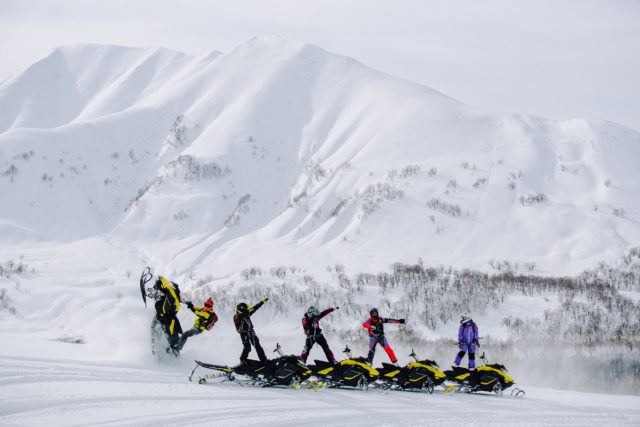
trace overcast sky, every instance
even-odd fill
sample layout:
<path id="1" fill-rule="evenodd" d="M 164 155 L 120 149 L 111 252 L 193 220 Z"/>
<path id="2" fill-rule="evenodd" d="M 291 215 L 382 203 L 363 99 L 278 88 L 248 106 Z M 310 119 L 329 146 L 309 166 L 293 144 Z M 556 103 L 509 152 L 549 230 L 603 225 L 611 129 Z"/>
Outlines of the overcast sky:
<path id="1" fill-rule="evenodd" d="M 55 46 L 86 42 L 139 46 L 162 46 L 193 53 L 215 50 L 227 51 L 255 35 L 277 34 L 316 44 L 330 51 L 350 56 L 376 69 L 424 84 L 470 105 L 493 111 L 528 113 L 558 119 L 578 117 L 608 119 L 640 130 L 640 0 L 506 0 L 502 1 L 358 0 L 102 0 L 0 0 L 0 82 L 48 53 Z"/>

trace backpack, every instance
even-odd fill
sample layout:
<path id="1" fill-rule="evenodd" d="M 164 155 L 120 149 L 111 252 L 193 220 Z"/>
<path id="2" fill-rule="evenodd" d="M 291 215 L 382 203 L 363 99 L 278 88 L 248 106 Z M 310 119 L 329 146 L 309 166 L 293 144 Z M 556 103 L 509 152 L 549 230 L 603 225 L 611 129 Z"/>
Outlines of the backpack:
<path id="1" fill-rule="evenodd" d="M 211 314 L 207 320 L 207 324 L 206 322 L 205 327 L 207 330 L 211 330 L 217 321 L 218 319 L 217 315 L 212 310 Z"/>

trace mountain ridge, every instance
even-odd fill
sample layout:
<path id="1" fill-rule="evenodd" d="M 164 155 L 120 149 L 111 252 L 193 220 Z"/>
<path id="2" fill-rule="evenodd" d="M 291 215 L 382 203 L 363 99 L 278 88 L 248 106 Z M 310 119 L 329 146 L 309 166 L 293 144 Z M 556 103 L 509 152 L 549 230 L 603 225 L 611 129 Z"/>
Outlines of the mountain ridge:
<path id="1" fill-rule="evenodd" d="M 179 269 L 225 269 L 237 272 L 249 252 L 263 263 L 281 263 L 283 259 L 318 259 L 327 264 L 344 257 L 365 270 L 385 267 L 397 260 L 411 262 L 422 256 L 434 263 L 485 268 L 491 259 L 509 259 L 537 263 L 543 271 L 580 270 L 601 259 L 615 259 L 639 241 L 636 174 L 630 159 L 640 156 L 639 133 L 606 121 L 567 120 L 555 121 L 528 115 L 485 113 L 416 83 L 391 77 L 347 57 L 332 54 L 317 46 L 281 37 L 256 37 L 225 54 L 190 55 L 161 48 L 126 48 L 86 44 L 57 49 L 48 58 L 65 57 L 63 65 L 42 60 L 0 86 L 0 110 L 9 112 L 0 123 L 0 187 L 13 201 L 0 209 L 4 239 L 75 239 L 96 236 L 121 239 L 135 245 L 174 242 L 177 247 L 157 256 Z M 65 65 L 70 74 L 48 81 Z M 38 73 L 29 70 L 39 65 L 45 68 Z"/>

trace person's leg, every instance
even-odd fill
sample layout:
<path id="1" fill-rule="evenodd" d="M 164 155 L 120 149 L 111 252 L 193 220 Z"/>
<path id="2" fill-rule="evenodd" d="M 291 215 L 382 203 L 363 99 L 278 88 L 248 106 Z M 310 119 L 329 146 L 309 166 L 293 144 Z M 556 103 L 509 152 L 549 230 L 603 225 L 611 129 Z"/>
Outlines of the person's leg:
<path id="1" fill-rule="evenodd" d="M 320 334 L 317 338 L 317 342 L 319 343 L 322 348 L 327 359 L 331 364 L 336 364 L 337 362 L 324 336 Z"/>
<path id="2" fill-rule="evenodd" d="M 373 360 L 375 352 L 375 348 L 378 343 L 377 339 L 374 337 L 370 337 L 369 340 L 369 351 L 367 359 L 370 365 L 373 361 Z"/>
<path id="3" fill-rule="evenodd" d="M 257 336 L 253 335 L 253 340 L 254 346 L 258 355 L 259 360 L 263 363 L 266 363 L 268 360 L 264 351 Z"/>
<path id="4" fill-rule="evenodd" d="M 396 363 L 397 359 L 393 350 L 389 345 L 386 339 L 387 338 L 383 336 L 382 340 L 381 345 L 385 351 L 388 355 L 392 363 Z"/>
<path id="5" fill-rule="evenodd" d="M 306 363 L 307 358 L 314 343 L 313 337 L 306 337 L 304 349 L 303 350 L 301 356 L 303 363 Z"/>
<path id="6" fill-rule="evenodd" d="M 178 348 L 180 336 L 178 332 L 178 322 L 176 318 L 172 318 L 168 323 L 167 334 L 168 341 L 171 348 L 175 350 L 180 350 Z"/>
<path id="7" fill-rule="evenodd" d="M 182 349 L 186 342 L 189 337 L 200 334 L 202 332 L 199 328 L 194 327 L 182 334 L 182 335 L 179 339 L 177 345 L 177 349 L 180 350 Z"/>
<path id="8" fill-rule="evenodd" d="M 468 350 L 468 345 L 463 343 L 460 347 L 460 351 L 456 357 L 454 362 L 456 366 L 460 365 L 462 359 Z"/>
<path id="9" fill-rule="evenodd" d="M 473 352 L 469 351 L 468 358 L 468 363 L 469 369 L 475 369 L 476 366 L 475 361 L 475 352 Z"/>
<path id="10" fill-rule="evenodd" d="M 240 361 L 241 363 L 245 363 L 246 361 L 251 348 L 250 338 L 248 334 L 244 333 L 242 335 L 241 333 L 241 338 L 243 346 L 243 350 L 240 356 Z"/>

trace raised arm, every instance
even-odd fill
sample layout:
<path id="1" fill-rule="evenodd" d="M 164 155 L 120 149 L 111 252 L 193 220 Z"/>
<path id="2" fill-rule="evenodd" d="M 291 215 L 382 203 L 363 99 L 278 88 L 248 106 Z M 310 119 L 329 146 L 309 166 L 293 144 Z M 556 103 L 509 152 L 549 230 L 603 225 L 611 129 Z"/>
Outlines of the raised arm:
<path id="1" fill-rule="evenodd" d="M 330 307 L 321 312 L 318 317 L 318 320 L 322 319 L 322 318 L 331 313 L 339 308 L 340 307 Z"/>
<path id="2" fill-rule="evenodd" d="M 405 323 L 405 319 L 396 319 L 386 318 L 382 318 L 382 322 L 384 323 L 397 324 L 403 324 Z"/>
<path id="3" fill-rule="evenodd" d="M 268 298 L 265 298 L 265 299 L 261 301 L 249 309 L 249 315 L 251 315 L 261 307 L 267 302 L 268 302 Z"/>

